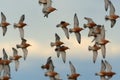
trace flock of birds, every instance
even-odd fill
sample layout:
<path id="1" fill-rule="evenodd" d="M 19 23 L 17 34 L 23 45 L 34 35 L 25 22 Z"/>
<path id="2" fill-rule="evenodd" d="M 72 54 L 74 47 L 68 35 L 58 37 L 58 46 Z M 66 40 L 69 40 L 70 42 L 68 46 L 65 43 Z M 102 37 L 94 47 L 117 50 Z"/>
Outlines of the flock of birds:
<path id="1" fill-rule="evenodd" d="M 57 29 L 58 27 L 62 28 L 63 31 L 67 39 L 69 39 L 69 33 L 74 33 L 76 37 L 77 42 L 80 44 L 81 44 L 81 31 L 87 28 L 89 29 L 88 36 L 89 37 L 93 37 L 93 40 L 90 42 L 94 42 L 94 45 L 92 46 L 88 46 L 88 50 L 93 52 L 93 63 L 95 63 L 97 59 L 98 54 L 98 50 L 101 50 L 101 53 L 104 60 L 101 60 L 101 68 L 100 72 L 95 73 L 96 76 L 100 76 L 100 79 L 103 80 L 109 80 L 113 77 L 112 76 L 116 74 L 116 73 L 112 71 L 112 67 L 106 59 L 105 61 L 106 53 L 106 44 L 110 42 L 110 41 L 105 38 L 105 33 L 106 31 L 104 25 L 99 25 L 95 23 L 92 19 L 93 18 L 85 17 L 83 18 L 88 21 L 87 22 L 87 23 L 82 26 L 85 28 L 80 27 L 79 25 L 79 21 L 77 15 L 77 13 L 75 13 L 74 16 L 74 27 L 69 29 L 68 30 L 68 26 L 71 24 L 65 21 L 62 21 L 58 24 L 56 25 Z M 65 43 L 60 40 L 60 36 L 56 33 L 55 34 L 55 41 L 50 43 L 50 44 L 51 47 L 55 47 L 55 49 L 54 49 L 56 53 L 58 58 L 61 56 L 64 63 L 66 62 L 66 50 L 67 50 L 70 48 L 66 46 L 63 44 Z M 51 79 L 49 80 L 62 80 L 59 75 L 54 69 L 53 61 L 52 61 L 51 57 L 52 56 L 48 57 L 47 62 L 43 65 L 41 67 L 42 69 L 46 69 L 45 76 L 47 76 Z M 113 28 L 116 22 L 117 18 L 119 18 L 119 16 L 115 14 L 115 9 L 111 1 L 109 0 L 104 0 L 105 6 L 105 11 L 107 12 L 109 8 L 109 15 L 106 15 L 105 18 L 106 22 L 107 20 L 111 21 L 111 28 Z M 52 1 L 50 0 L 39 0 L 39 4 L 42 5 L 43 5 L 42 13 L 43 11 L 44 17 L 48 17 L 48 15 L 52 12 L 56 10 L 56 8 L 53 8 L 52 5 Z M 68 80 L 77 80 L 77 79 L 80 75 L 81 74 L 77 73 L 75 68 L 71 61 L 69 61 L 69 63 L 71 72 L 70 76 L 68 73 L 67 76 Z"/>
<path id="2" fill-rule="evenodd" d="M 112 67 L 106 59 L 105 61 L 106 53 L 106 44 L 110 42 L 110 41 L 105 38 L 105 30 L 106 32 L 104 25 L 99 25 L 95 23 L 92 19 L 93 18 L 85 17 L 83 18 L 88 21 L 87 22 L 87 23 L 82 26 L 85 28 L 80 27 L 79 25 L 79 21 L 77 15 L 77 13 L 75 13 L 74 16 L 74 24 L 73 28 L 68 29 L 68 26 L 71 24 L 65 21 L 62 21 L 56 25 L 57 28 L 61 28 L 63 31 L 67 39 L 69 39 L 69 33 L 74 33 L 76 37 L 76 42 L 77 40 L 78 44 L 81 44 L 81 34 L 80 32 L 86 28 L 90 29 L 89 30 L 88 35 L 88 37 L 93 37 L 93 38 L 92 42 L 94 42 L 94 45 L 92 46 L 88 46 L 88 50 L 93 52 L 93 63 L 95 63 L 97 59 L 98 54 L 98 50 L 101 50 L 102 55 L 104 60 L 101 60 L 101 68 L 100 72 L 95 73 L 95 75 L 100 76 L 101 80 L 109 80 L 113 77 L 112 76 L 116 74 L 116 73 L 112 71 Z M 28 25 L 25 22 L 24 24 L 25 17 L 24 13 L 20 18 L 19 22 L 18 23 L 14 23 L 14 28 L 18 28 L 19 29 L 21 42 L 20 44 L 16 44 L 16 48 L 14 47 L 12 47 L 13 52 L 13 56 L 8 57 L 8 56 L 5 49 L 3 47 L 3 56 L 4 57 L 0 58 L 0 80 L 7 80 L 11 79 L 11 68 L 9 64 L 13 62 L 14 60 L 15 64 L 15 70 L 18 71 L 19 65 L 19 59 L 23 57 L 24 60 L 26 60 L 28 52 L 27 47 L 31 46 L 31 44 L 27 43 L 27 41 L 24 37 L 24 27 Z M 66 46 L 63 44 L 65 43 L 60 40 L 60 36 L 56 33 L 55 34 L 55 41 L 50 43 L 50 44 L 51 47 L 55 47 L 55 49 L 54 49 L 56 53 L 58 58 L 61 56 L 63 62 L 65 63 L 66 61 L 66 50 L 67 50 L 70 48 Z M 45 76 L 47 76 L 51 79 L 49 80 L 62 80 L 60 77 L 59 73 L 54 70 L 55 67 L 54 66 L 53 61 L 51 55 L 47 60 L 45 64 L 41 66 L 42 69 L 46 69 Z M 116 19 L 120 17 L 119 16 L 115 14 L 115 9 L 111 1 L 109 0 L 104 0 L 105 4 L 105 11 L 108 11 L 108 9 L 110 10 L 109 13 L 109 15 L 105 16 L 105 20 L 107 20 L 111 21 L 111 28 L 113 28 L 116 22 Z M 40 0 L 38 1 L 40 5 L 43 5 L 43 7 L 42 11 L 44 15 L 44 17 L 48 18 L 48 15 L 58 9 L 52 7 L 52 1 L 50 0 Z M 76 72 L 75 66 L 73 65 L 71 61 L 69 61 L 70 68 L 71 72 L 71 74 L 67 74 L 67 76 L 68 80 L 77 80 L 77 79 L 80 75 L 80 74 Z M 1 11 L 1 20 L 0 27 L 2 27 L 3 32 L 3 36 L 5 36 L 7 31 L 7 27 L 12 24 L 6 21 L 6 16 Z M 19 48 L 22 49 L 23 53 L 23 56 L 19 55 L 18 54 L 18 50 Z"/>
<path id="3" fill-rule="evenodd" d="M 16 48 L 14 46 L 13 48 L 12 46 L 13 56 L 9 56 L 8 58 L 8 56 L 5 49 L 3 47 L 3 57 L 0 58 L 0 80 L 7 80 L 11 79 L 11 68 L 9 64 L 14 62 L 13 61 L 15 62 L 15 70 L 18 71 L 19 65 L 19 61 L 20 63 L 19 59 L 23 57 L 25 61 L 28 53 L 27 47 L 32 46 L 26 42 L 28 41 L 24 38 L 24 31 L 23 27 L 24 27 L 28 24 L 24 23 L 25 15 L 22 15 L 20 18 L 19 22 L 18 23 L 14 23 L 14 28 L 18 28 L 20 33 L 21 43 L 20 44 L 16 44 Z M 2 27 L 3 32 L 3 36 L 5 36 L 7 31 L 7 27 L 11 24 L 10 23 L 6 21 L 6 17 L 3 13 L 2 11 L 1 14 L 1 20 L 0 27 Z M 20 48 L 21 48 L 23 52 L 23 56 L 19 55 L 18 54 L 18 50 L 16 49 Z"/>

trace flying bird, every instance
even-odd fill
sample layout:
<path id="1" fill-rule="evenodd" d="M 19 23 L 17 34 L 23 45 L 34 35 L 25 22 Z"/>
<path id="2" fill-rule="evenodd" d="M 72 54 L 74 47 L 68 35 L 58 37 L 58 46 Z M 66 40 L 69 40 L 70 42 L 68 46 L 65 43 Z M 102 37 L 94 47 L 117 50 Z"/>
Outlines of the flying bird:
<path id="1" fill-rule="evenodd" d="M 26 39 L 22 38 L 20 39 L 22 40 L 21 44 L 17 44 L 16 46 L 17 48 L 21 48 L 23 52 L 24 56 L 23 54 L 23 57 L 25 61 L 28 53 L 27 47 L 31 46 L 31 44 L 28 44 Z"/>
<path id="2" fill-rule="evenodd" d="M 100 72 L 94 74 L 97 76 L 100 76 L 101 78 L 101 80 L 108 80 L 112 78 L 112 76 L 116 74 L 116 73 L 112 71 L 112 67 L 106 60 L 102 61 L 104 60 L 101 60 L 101 68 Z M 106 79 L 106 77 L 107 77 L 107 78 Z"/>
<path id="3" fill-rule="evenodd" d="M 109 5 L 110 7 L 110 11 L 108 17 L 106 14 L 105 19 L 106 20 L 110 20 L 111 22 L 111 28 L 113 28 L 116 22 L 116 19 L 120 17 L 119 16 L 115 14 L 115 9 L 111 1 L 109 0 L 105 0 L 106 7 L 106 11 Z"/>
<path id="4" fill-rule="evenodd" d="M 69 47 L 62 45 L 64 46 L 56 47 L 55 50 L 58 54 L 59 56 L 61 54 L 62 59 L 65 64 L 66 60 L 66 50 L 70 48 Z"/>
<path id="5" fill-rule="evenodd" d="M 25 17 L 24 13 L 20 18 L 19 22 L 18 23 L 14 23 L 14 28 L 18 28 L 20 33 L 20 37 L 23 38 L 24 38 L 24 31 L 23 27 L 24 27 L 28 24 L 24 23 Z"/>
<path id="6" fill-rule="evenodd" d="M 56 48 L 59 48 L 63 43 L 64 45 L 64 42 L 60 41 L 60 37 L 59 36 L 56 32 L 55 35 L 55 42 L 52 42 L 50 43 L 51 47 L 56 46 Z M 56 51 L 57 53 L 57 57 L 61 56 L 60 55 L 60 51 Z"/>
<path id="7" fill-rule="evenodd" d="M 89 27 L 87 28 L 92 28 L 96 26 L 97 24 L 91 19 L 93 18 L 85 17 L 83 18 L 88 21 L 88 23 L 83 25 L 85 29 L 86 28 Z"/>
<path id="8" fill-rule="evenodd" d="M 106 46 L 105 45 L 111 41 L 105 39 L 101 39 L 101 41 L 96 43 L 97 44 L 101 46 L 101 50 L 103 58 L 107 57 L 106 56 Z"/>
<path id="9" fill-rule="evenodd" d="M 10 66 L 9 64 L 11 63 L 11 60 L 8 60 L 8 56 L 4 48 L 3 49 L 3 76 L 5 77 L 9 77 L 10 79 L 11 75 L 11 71 Z"/>
<path id="10" fill-rule="evenodd" d="M 55 35 L 55 42 L 51 42 L 50 45 L 52 47 L 57 46 L 55 47 L 59 47 L 63 44 L 64 44 L 61 40 L 60 42 L 60 38 L 58 34 L 56 32 Z"/>
<path id="11" fill-rule="evenodd" d="M 64 32 L 66 37 L 67 37 L 68 40 L 69 38 L 69 32 L 67 26 L 71 24 L 67 23 L 69 22 L 61 21 L 60 24 L 57 24 L 56 27 L 61 27 Z"/>
<path id="12" fill-rule="evenodd" d="M 4 37 L 7 31 L 7 26 L 11 24 L 6 21 L 6 17 L 3 13 L 2 11 L 1 13 L 1 21 L 0 26 L 2 27 L 3 33 L 3 35 Z"/>
<path id="13" fill-rule="evenodd" d="M 77 78 L 81 75 L 78 73 L 76 73 L 76 70 L 74 66 L 70 60 L 69 63 L 71 72 L 70 76 L 69 74 L 67 74 L 68 80 L 77 80 Z"/>
<path id="14" fill-rule="evenodd" d="M 84 29 L 79 27 L 79 23 L 78 18 L 76 13 L 75 12 L 74 19 L 74 27 L 70 29 L 69 30 L 70 33 L 74 32 L 77 40 L 80 45 L 81 41 L 81 36 L 80 31 L 82 31 Z"/>
<path id="15" fill-rule="evenodd" d="M 48 57 L 46 64 L 41 66 L 42 69 L 44 69 L 48 70 L 50 67 L 51 61 L 51 57 L 52 56 Z M 54 67 L 54 66 L 53 65 L 53 67 Z"/>
<path id="16" fill-rule="evenodd" d="M 10 56 L 10 60 L 14 60 L 15 64 L 15 70 L 18 71 L 19 65 L 19 59 L 23 57 L 20 55 L 18 55 L 18 53 L 17 48 L 16 50 L 13 46 L 12 51 L 13 49 L 13 56 Z"/>
<path id="17" fill-rule="evenodd" d="M 47 0 L 47 4 L 44 4 L 43 7 L 42 11 L 44 15 L 44 17 L 47 17 L 48 19 L 48 15 L 52 12 L 56 10 L 56 8 L 52 7 L 52 1 L 51 0 Z"/>
<path id="18" fill-rule="evenodd" d="M 49 70 L 48 68 L 46 73 L 45 71 L 45 76 L 47 76 L 51 79 L 49 80 L 61 80 L 59 74 L 60 73 L 58 73 L 53 69 L 55 68 L 53 64 L 53 62 L 51 58 L 51 57 L 48 58 L 49 62 Z"/>
<path id="19" fill-rule="evenodd" d="M 88 49 L 89 51 L 93 51 L 93 63 L 95 63 L 98 55 L 98 51 L 100 48 L 98 45 L 94 44 L 93 46 L 89 46 Z"/>

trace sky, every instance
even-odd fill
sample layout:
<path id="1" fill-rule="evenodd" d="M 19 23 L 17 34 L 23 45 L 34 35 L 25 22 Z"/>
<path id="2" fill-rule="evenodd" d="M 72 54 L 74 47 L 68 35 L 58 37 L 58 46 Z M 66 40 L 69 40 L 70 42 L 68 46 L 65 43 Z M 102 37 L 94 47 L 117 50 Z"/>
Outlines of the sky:
<path id="1" fill-rule="evenodd" d="M 0 0 L 0 11 L 4 13 L 6 15 L 7 21 L 11 24 L 8 28 L 6 35 L 3 38 L 2 33 L 2 28 L 0 28 L 0 49 L 1 53 L 0 55 L 2 58 L 2 50 L 4 47 L 9 57 L 10 56 L 12 55 L 12 47 L 16 47 L 16 44 L 20 44 L 21 42 L 18 29 L 14 29 L 13 24 L 18 22 L 21 15 L 25 14 L 25 23 L 27 23 L 27 27 L 24 27 L 25 34 L 25 38 L 32 46 L 28 47 L 28 52 L 29 52 L 26 60 L 20 59 L 20 65 L 18 71 L 16 72 L 14 68 L 14 64 L 13 62 L 10 64 L 11 68 L 11 80 L 49 80 L 49 78 L 44 76 L 44 74 L 46 71 L 41 69 L 41 65 L 45 64 L 48 57 L 51 56 L 55 67 L 55 71 L 57 71 L 60 75 L 61 79 L 66 80 L 67 80 L 67 74 L 70 74 L 69 61 L 71 61 L 75 67 L 77 72 L 81 74 L 81 76 L 77 79 L 80 80 L 100 80 L 99 76 L 95 76 L 95 73 L 100 71 L 101 65 L 101 60 L 103 59 L 100 50 L 95 65 L 92 61 L 92 56 L 93 56 L 92 52 L 88 51 L 88 47 L 89 45 L 93 46 L 93 43 L 91 43 L 92 37 L 87 37 L 88 31 L 88 29 L 84 29 L 81 33 L 81 44 L 78 44 L 77 42 L 74 34 L 70 34 L 70 39 L 68 40 L 65 36 L 61 28 L 56 28 L 56 25 L 61 21 L 65 21 L 70 23 L 71 24 L 67 27 L 72 29 L 73 25 L 73 18 L 75 13 L 77 14 L 79 21 L 80 28 L 84 26 L 82 25 L 88 22 L 84 19 L 84 17 L 88 17 L 92 18 L 95 23 L 99 24 L 104 25 L 106 30 L 106 39 L 111 40 L 109 41 L 111 42 L 106 45 L 106 56 L 105 60 L 107 60 L 112 66 L 112 70 L 117 74 L 113 76 L 111 80 L 119 80 L 120 78 L 120 73 L 119 69 L 120 67 L 119 62 L 120 58 L 120 40 L 119 35 L 120 31 L 119 29 L 120 23 L 120 19 L 118 19 L 114 27 L 110 29 L 110 21 L 105 21 L 104 17 L 109 14 L 109 11 L 105 13 L 104 4 L 104 0 L 59 0 L 61 1 L 52 0 L 52 6 L 56 8 L 57 10 L 52 13 L 49 14 L 48 18 L 45 18 L 42 12 L 42 10 L 43 6 L 39 5 L 37 0 Z M 54 42 L 55 40 L 55 33 L 57 33 L 61 38 L 61 42 L 62 40 L 65 44 L 66 47 L 67 45 L 70 49 L 66 51 L 67 56 L 66 57 L 66 63 L 63 63 L 61 58 L 57 58 L 56 52 L 54 50 L 55 48 L 50 46 L 50 42 Z M 120 15 L 119 6 L 120 1 L 119 0 L 111 0 L 111 1 L 115 7 L 116 11 L 116 14 Z M 18 49 L 18 54 L 23 55 L 22 49 Z"/>

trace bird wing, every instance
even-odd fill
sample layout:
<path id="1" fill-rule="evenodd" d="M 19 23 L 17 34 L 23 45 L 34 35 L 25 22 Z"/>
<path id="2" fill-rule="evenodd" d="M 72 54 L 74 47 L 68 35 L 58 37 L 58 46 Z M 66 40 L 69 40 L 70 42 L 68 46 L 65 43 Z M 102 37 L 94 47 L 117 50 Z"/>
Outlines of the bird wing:
<path id="1" fill-rule="evenodd" d="M 110 9 L 110 15 L 113 15 L 115 13 L 115 9 L 111 1 L 109 1 Z"/>
<path id="2" fill-rule="evenodd" d="M 75 12 L 74 19 L 74 27 L 78 27 L 79 25 L 79 21 L 76 13 Z"/>
<path id="3" fill-rule="evenodd" d="M 3 35 L 4 37 L 7 31 L 7 27 L 2 27 L 3 31 Z"/>
<path id="4" fill-rule="evenodd" d="M 61 56 L 64 63 L 66 62 L 66 52 L 64 51 L 60 51 Z"/>
<path id="5" fill-rule="evenodd" d="M 24 38 L 24 29 L 23 28 L 19 28 L 20 36 L 22 38 Z"/>
<path id="6" fill-rule="evenodd" d="M 105 58 L 106 54 L 106 49 L 105 45 L 101 45 L 101 50 L 103 58 Z"/>
<path id="7" fill-rule="evenodd" d="M 11 76 L 10 72 L 11 74 L 10 70 L 10 66 L 8 65 L 4 65 L 3 69 L 4 68 L 3 76 L 4 76 L 8 75 L 10 77 Z"/>
<path id="8" fill-rule="evenodd" d="M 114 24 L 115 26 L 116 21 L 117 20 L 111 20 L 111 28 L 113 28 Z"/>
<path id="9" fill-rule="evenodd" d="M 20 18 L 19 23 L 23 23 L 23 22 L 25 19 L 25 15 L 23 14 Z"/>
<path id="10" fill-rule="evenodd" d="M 72 74 L 76 73 L 76 70 L 74 66 L 70 60 L 69 63 L 71 71 L 71 75 Z"/>
<path id="11" fill-rule="evenodd" d="M 52 56 L 48 57 L 46 64 L 49 64 L 51 61 L 51 57 Z"/>
<path id="12" fill-rule="evenodd" d="M 56 32 L 55 34 L 55 41 L 60 41 L 60 38 L 58 34 Z"/>
<path id="13" fill-rule="evenodd" d="M 0 64 L 0 76 L 3 70 L 3 66 L 4 65 Z"/>
<path id="14" fill-rule="evenodd" d="M 1 19 L 2 17 L 1 22 L 6 22 L 6 17 L 3 13 L 2 11 L 1 14 Z"/>
<path id="15" fill-rule="evenodd" d="M 101 27 L 101 32 L 100 35 L 101 33 L 101 38 L 104 39 L 105 39 L 105 29 L 104 25 L 102 26 Z"/>
<path id="16" fill-rule="evenodd" d="M 106 70 L 109 72 L 113 71 L 112 70 L 112 67 L 105 59 Z"/>
<path id="17" fill-rule="evenodd" d="M 47 0 L 47 6 L 46 4 L 47 8 L 50 7 L 51 7 L 52 3 L 52 1 L 51 0 Z"/>
<path id="18" fill-rule="evenodd" d="M 24 56 L 23 55 L 24 59 L 25 61 L 28 53 L 28 50 L 26 48 L 22 48 Z"/>
<path id="19" fill-rule="evenodd" d="M 19 65 L 19 61 L 17 60 L 15 60 L 15 70 L 18 71 Z"/>
<path id="20" fill-rule="evenodd" d="M 3 59 L 6 60 L 8 59 L 8 56 L 4 48 L 3 49 Z"/>
<path id="21" fill-rule="evenodd" d="M 105 11 L 109 10 L 108 9 L 109 4 L 109 0 L 104 0 L 105 4 Z"/>
<path id="22" fill-rule="evenodd" d="M 81 34 L 79 33 L 75 33 L 76 38 L 79 44 L 81 43 Z"/>
<path id="23" fill-rule="evenodd" d="M 104 72 L 106 68 L 106 66 L 103 60 L 101 60 L 101 72 Z"/>
<path id="24" fill-rule="evenodd" d="M 98 54 L 98 52 L 97 51 L 93 51 L 93 61 L 95 64 Z"/>
<path id="25" fill-rule="evenodd" d="M 24 44 L 28 41 L 26 39 L 22 38 L 20 39 L 22 40 L 21 44 Z"/>
<path id="26" fill-rule="evenodd" d="M 64 27 L 66 28 L 62 28 L 67 38 L 68 39 L 69 39 L 69 35 L 68 28 Z"/>
<path id="27" fill-rule="evenodd" d="M 54 71 L 54 67 L 53 62 L 51 59 L 49 64 L 50 66 L 48 70 L 49 71 Z"/>
<path id="28" fill-rule="evenodd" d="M 93 22 L 92 18 L 84 17 L 84 19 L 85 19 L 89 22 L 87 23 L 92 23 Z"/>
<path id="29" fill-rule="evenodd" d="M 19 55 L 18 54 L 18 53 L 17 49 L 13 48 L 12 47 L 13 52 L 13 56 Z"/>

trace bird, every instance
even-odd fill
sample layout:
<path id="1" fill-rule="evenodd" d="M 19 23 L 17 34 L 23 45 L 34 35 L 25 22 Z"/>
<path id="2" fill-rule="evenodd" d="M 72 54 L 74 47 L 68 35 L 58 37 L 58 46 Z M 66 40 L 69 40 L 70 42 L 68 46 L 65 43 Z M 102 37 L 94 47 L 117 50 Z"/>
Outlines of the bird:
<path id="1" fill-rule="evenodd" d="M 113 75 L 117 74 L 116 73 L 112 71 L 112 66 L 108 63 L 109 62 L 105 60 L 104 63 L 105 61 L 106 69 L 106 77 L 107 75 L 108 79 L 111 79 Z"/>
<path id="2" fill-rule="evenodd" d="M 20 18 L 20 19 L 18 23 L 14 23 L 14 27 L 15 29 L 18 28 L 20 33 L 20 37 L 23 38 L 24 38 L 24 31 L 23 27 L 24 27 L 28 24 L 24 23 L 25 17 L 24 13 Z"/>
<path id="3" fill-rule="evenodd" d="M 23 38 L 20 39 L 22 40 L 21 44 L 17 44 L 16 46 L 17 48 L 21 48 L 23 52 L 24 55 L 23 56 L 24 60 L 26 60 L 28 52 L 27 48 L 32 45 L 28 43 L 27 44 L 27 40 Z"/>
<path id="4" fill-rule="evenodd" d="M 115 14 L 115 10 L 114 6 L 110 0 L 105 0 L 105 3 L 106 7 L 105 7 L 107 11 L 108 6 L 110 6 L 110 10 L 109 15 L 107 15 L 105 16 L 105 20 L 110 20 L 111 22 L 111 28 L 113 28 L 116 22 L 116 19 L 119 18 L 119 17 L 120 16 Z"/>
<path id="5" fill-rule="evenodd" d="M 2 11 L 1 14 L 1 19 L 0 28 L 1 26 L 3 31 L 3 35 L 4 37 L 7 31 L 7 26 L 11 24 L 10 23 L 6 21 L 6 17 L 3 13 Z"/>
<path id="6" fill-rule="evenodd" d="M 101 68 L 100 72 L 94 74 L 97 76 L 100 76 L 101 78 L 101 80 L 104 80 L 105 77 L 107 77 L 105 80 L 107 79 L 108 80 L 112 78 L 112 76 L 116 74 L 116 73 L 112 71 L 112 66 L 107 62 L 109 61 L 103 60 L 105 61 L 101 60 Z"/>
<path id="7" fill-rule="evenodd" d="M 8 56 L 4 48 L 3 49 L 3 76 L 8 77 L 10 78 L 11 76 L 11 72 L 10 65 L 9 65 L 11 62 L 11 60 L 8 60 Z"/>
<path id="8" fill-rule="evenodd" d="M 88 49 L 89 51 L 93 51 L 93 63 L 95 63 L 97 58 L 98 52 L 98 51 L 100 48 L 98 45 L 94 44 L 93 46 L 89 46 Z"/>
<path id="9" fill-rule="evenodd" d="M 12 51 L 13 49 L 13 56 L 10 56 L 10 60 L 14 60 L 15 64 L 15 70 L 18 71 L 20 61 L 19 63 L 19 60 L 21 58 L 23 57 L 20 55 L 18 55 L 18 53 L 17 48 L 16 50 L 13 46 Z"/>
<path id="10" fill-rule="evenodd" d="M 82 31 L 84 29 L 79 27 L 79 23 L 78 18 L 76 12 L 74 15 L 74 27 L 69 29 L 70 34 L 71 33 L 74 32 L 77 40 L 80 45 L 81 41 L 81 36 L 80 31 Z"/>
<path id="11" fill-rule="evenodd" d="M 49 80 L 63 80 L 61 79 L 60 78 L 59 73 L 58 73 L 53 69 L 55 68 L 53 64 L 53 62 L 51 58 L 52 57 L 47 58 L 49 59 L 49 70 L 48 68 L 46 73 L 45 71 L 45 76 L 47 76 L 51 79 Z"/>
<path id="12" fill-rule="evenodd" d="M 82 25 L 85 27 L 83 28 L 88 28 L 89 30 L 88 37 L 93 36 L 94 27 L 97 25 L 92 19 L 93 18 L 85 17 L 83 18 L 88 21 L 87 24 Z"/>
<path id="13" fill-rule="evenodd" d="M 106 70 L 105 72 L 106 66 L 103 60 L 101 60 L 101 68 L 100 72 L 95 73 L 96 76 L 100 76 L 101 80 L 106 80 L 106 77 L 105 79 L 106 75 Z"/>
<path id="14" fill-rule="evenodd" d="M 55 42 L 51 42 L 50 45 L 52 47 L 57 46 L 55 47 L 59 47 L 63 44 L 65 43 L 61 41 L 60 42 L 60 38 L 58 34 L 56 32 L 55 35 Z"/>
<path id="15" fill-rule="evenodd" d="M 62 21 L 60 23 L 55 26 L 57 27 L 61 27 L 64 32 L 66 37 L 67 37 L 68 40 L 69 38 L 69 32 L 67 26 L 70 25 L 68 22 Z"/>
<path id="16" fill-rule="evenodd" d="M 42 69 L 44 69 L 48 70 L 50 67 L 51 61 L 51 57 L 52 56 L 48 57 L 46 64 L 41 66 Z"/>
<path id="17" fill-rule="evenodd" d="M 105 39 L 101 39 L 100 41 L 95 44 L 97 44 L 101 46 L 101 50 L 103 58 L 107 57 L 106 56 L 106 46 L 105 45 L 111 41 Z"/>
<path id="18" fill-rule="evenodd" d="M 59 47 L 54 48 L 56 49 L 55 50 L 60 56 L 61 54 L 62 59 L 65 64 L 66 60 L 66 50 L 70 48 L 68 47 L 63 45 Z"/>
<path id="19" fill-rule="evenodd" d="M 63 44 L 64 44 L 64 42 L 60 41 L 60 37 L 59 36 L 56 32 L 55 35 L 55 42 L 52 42 L 50 43 L 51 47 L 57 46 L 55 47 L 58 48 Z M 59 51 L 55 51 L 57 52 L 57 57 L 61 56 L 60 55 L 60 52 Z"/>
<path id="20" fill-rule="evenodd" d="M 83 18 L 88 21 L 88 23 L 83 25 L 85 29 L 86 28 L 89 27 L 87 28 L 92 28 L 96 26 L 97 24 L 91 19 L 93 18 L 85 17 Z"/>
<path id="21" fill-rule="evenodd" d="M 77 73 L 75 68 L 71 61 L 69 61 L 69 63 L 71 72 L 70 76 L 69 74 L 67 74 L 68 80 L 77 80 L 77 79 L 80 75 L 81 74 Z"/>
<path id="22" fill-rule="evenodd" d="M 42 11 L 44 15 L 44 17 L 48 18 L 48 15 L 52 12 L 56 10 L 56 8 L 52 7 L 52 1 L 51 0 L 47 0 L 47 4 L 44 4 L 43 7 Z"/>

